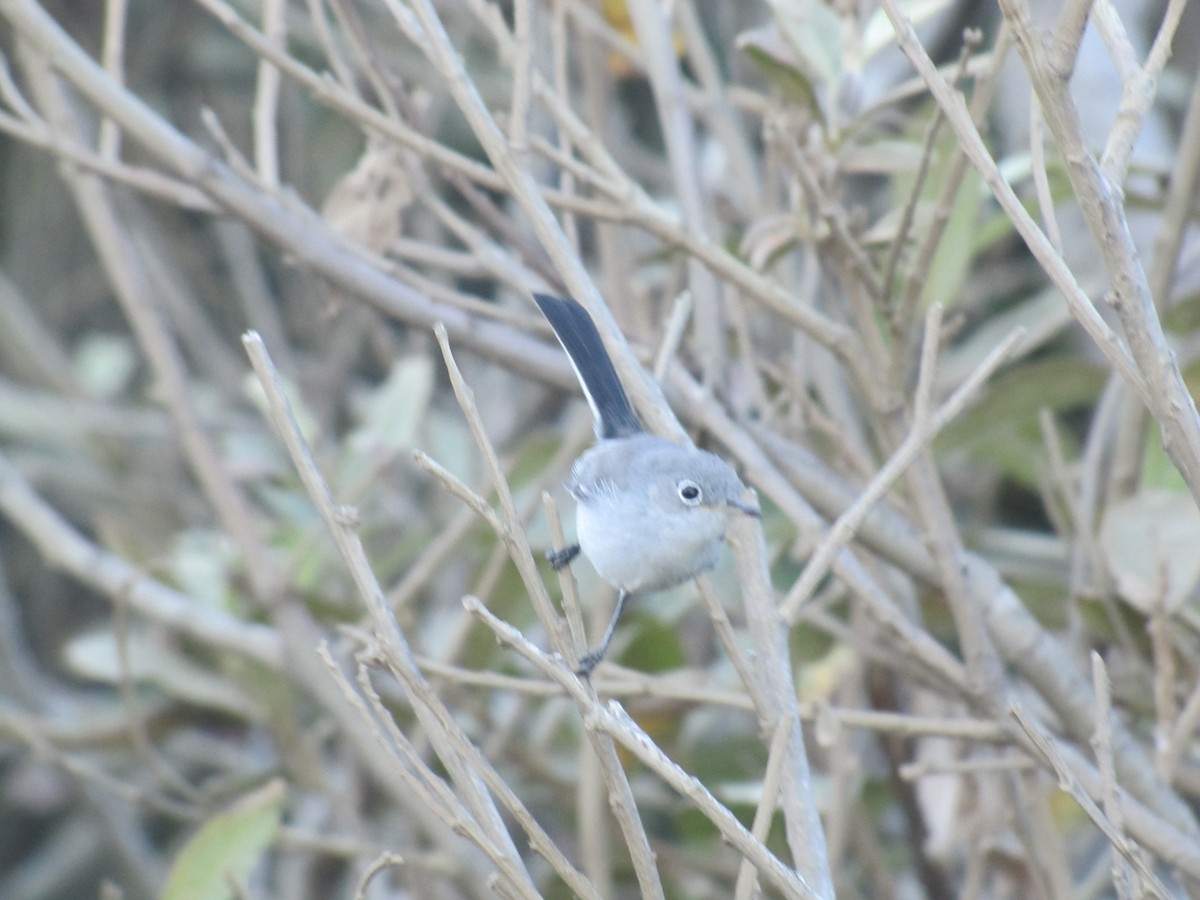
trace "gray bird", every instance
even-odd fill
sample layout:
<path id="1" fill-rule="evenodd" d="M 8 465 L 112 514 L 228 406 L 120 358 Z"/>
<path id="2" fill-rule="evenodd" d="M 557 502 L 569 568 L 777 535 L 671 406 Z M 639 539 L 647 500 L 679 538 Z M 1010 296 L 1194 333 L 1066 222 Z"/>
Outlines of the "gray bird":
<path id="1" fill-rule="evenodd" d="M 534 298 L 568 355 L 594 415 L 597 444 L 577 459 L 565 488 L 575 499 L 578 544 L 547 554 L 555 570 L 567 565 L 582 551 L 600 576 L 619 591 L 616 607 L 599 645 L 580 660 L 578 674 L 587 677 L 604 656 L 623 608 L 631 595 L 663 590 L 683 583 L 716 566 L 728 523 L 733 515 L 761 516 L 760 510 L 741 501 L 746 489 L 734 470 L 719 457 L 693 447 L 683 446 L 647 433 L 636 415 L 591 318 L 576 300 L 534 293 Z"/>

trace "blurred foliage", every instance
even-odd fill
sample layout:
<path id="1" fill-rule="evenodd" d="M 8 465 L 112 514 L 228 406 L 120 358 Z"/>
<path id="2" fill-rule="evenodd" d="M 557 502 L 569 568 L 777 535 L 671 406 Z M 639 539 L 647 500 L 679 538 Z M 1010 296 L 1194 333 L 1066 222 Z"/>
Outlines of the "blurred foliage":
<path id="1" fill-rule="evenodd" d="M 353 506 L 374 571 L 395 604 L 396 619 L 458 721 L 574 863 L 584 865 L 578 799 L 587 743 L 577 712 L 462 609 L 468 593 L 543 648 L 550 644 L 503 542 L 412 462 L 418 449 L 492 503 L 496 495 L 428 331 L 362 302 L 236 220 L 114 187 L 110 192 L 186 382 L 188 404 L 281 566 L 277 597 L 258 596 L 252 568 L 198 471 L 145 337 L 104 266 L 53 153 L 8 131 L 0 151 L 0 452 L 83 537 L 196 604 L 281 633 L 303 615 L 305 653 L 323 639 L 340 661 L 375 660 L 356 589 L 271 426 L 238 339 L 250 327 L 269 337 L 302 429 L 339 502 Z M 1146 633 L 1164 615 L 1177 627 L 1170 713 L 1196 697 L 1200 518 L 1152 422 L 1104 420 L 1114 373 L 1076 327 L 973 168 L 952 183 L 957 143 L 901 60 L 882 10 L 808 0 L 745 4 L 680 0 L 695 13 L 723 91 L 713 106 L 685 27 L 670 42 L 690 97 L 707 237 L 746 268 L 894 355 L 895 368 L 875 376 L 909 404 L 923 314 L 936 303 L 946 310 L 933 399 L 940 404 L 1015 327 L 1027 339 L 934 442 L 935 457 L 968 546 L 996 565 L 1035 616 L 1082 660 L 1093 649 L 1130 676 L 1116 702 L 1136 733 L 1161 735 L 1167 715 L 1151 688 L 1168 666 Z M 15 522 L 0 526 L 0 678 L 6 741 L 0 748 L 0 898 L 471 897 L 487 894 L 482 858 L 432 818 L 417 818 L 344 731 L 348 708 L 319 659 L 288 656 L 278 669 L 182 635 L 50 566 Z M 520 292 L 556 276 L 512 200 L 396 146 L 284 77 L 277 112 L 281 207 L 331 223 L 362 258 L 451 310 L 531 332 L 534 315 Z M 882 883 L 907 896 L 979 877 L 982 896 L 1032 896 L 1038 874 L 1009 819 L 1015 796 L 984 780 L 908 781 L 902 769 L 935 754 L 915 738 L 840 725 L 833 736 L 808 734 L 823 814 L 836 825 L 840 895 L 872 897 Z M 613 660 L 639 674 L 616 684 L 632 719 L 750 827 L 754 825 L 770 746 L 691 586 L 637 603 L 622 622 Z M 703 384 L 741 420 L 768 423 L 859 491 L 894 449 L 890 417 L 828 352 L 723 284 L 722 354 L 738 358 Z M 197 3 L 132 2 L 124 30 L 124 80 L 133 94 L 254 183 L 256 56 Z M 287 4 L 287 53 L 319 72 L 349 68 L 355 96 L 457 154 L 485 161 L 484 151 L 421 50 L 401 37 L 384 3 Z M 975 715 L 952 686 L 929 684 L 833 576 L 789 634 L 799 696 L 817 712 L 832 707 L 937 718 Z M 621 3 L 569 15 L 568 87 L 576 110 L 652 203 L 676 215 L 681 207 L 656 103 Z M 557 393 L 479 352 L 460 356 L 537 555 L 551 548 L 541 492 L 555 495 L 585 431 Z M 574 220 L 582 253 L 632 342 L 653 349 L 674 298 L 690 286 L 696 259 L 635 220 L 635 210 L 593 218 L 584 202 Z M 709 821 L 622 752 L 671 896 L 732 896 L 741 859 Z M 1010 103 L 1005 82 L 984 128 L 1000 166 L 1036 217 L 1058 216 L 1069 261 L 1090 297 L 1108 290 L 1059 160 L 1049 152 L 1045 172 L 1054 210 L 1042 210 L 1032 183 L 1026 100 Z M 438 5 L 479 91 L 498 116 L 511 110 L 512 75 L 471 3 Z M 955 66 L 966 26 L 983 29 L 968 94 L 999 26 L 978 3 L 902 2 L 945 67 Z M 862 549 L 872 574 L 915 625 L 957 654 L 958 635 L 941 589 Z M 1039 784 L 1071 878 L 1082 883 L 1108 845 L 1046 773 Z M 773 581 L 785 593 L 801 573 L 816 540 L 764 496 Z M 1182 275 L 1161 313 L 1193 386 L 1200 291 Z M 45 7 L 90 54 L 102 45 L 106 5 L 56 2 Z M 381 704 L 444 775 L 406 696 L 376 672 Z M 0 42 L 17 86 L 42 110 L 17 38 L 5 23 Z M 617 828 L 605 828 L 619 896 L 636 890 Z M 552 72 L 550 4 L 536 4 L 538 69 Z M 891 279 L 875 302 L 847 286 L 857 266 Z M 566 887 L 517 837 L 545 896 L 567 896 Z M 1147 165 L 1161 186 L 1137 193 L 1138 209 L 1158 222 L 1166 173 Z M 125 134 L 115 160 L 152 169 L 159 163 Z M 551 155 L 529 154 L 528 165 L 543 184 L 562 179 Z M 609 593 L 581 563 L 575 571 L 587 606 Z M 1179 759 L 1180 783 L 1194 791 L 1200 761 L 1190 744 Z M 911 523 L 916 499 L 902 480 L 887 502 Z M 957 749 L 946 764 L 998 756 L 983 740 Z M 768 816 L 766 844 L 788 859 L 781 815 Z M 692 327 L 678 359 L 697 372 L 705 361 Z M 942 216 L 946 226 L 925 268 L 916 250 Z M 738 596 L 728 563 L 712 577 L 722 600 Z M 551 147 L 559 135 L 537 107 L 530 128 Z M 746 152 L 758 191 L 738 181 L 735 146 Z M 358 894 L 363 876 L 390 852 L 402 855 Z M 262 21 L 261 3 L 234 4 L 249 23 Z M 89 143 L 103 126 L 91 110 L 81 114 Z M 738 640 L 746 641 L 744 617 L 729 599 Z M 903 291 L 920 285 L 913 310 L 901 311 Z M 830 238 L 843 226 L 858 257 Z M 1176 127 L 1181 110 L 1155 109 Z M 557 603 L 558 578 L 541 566 Z"/>

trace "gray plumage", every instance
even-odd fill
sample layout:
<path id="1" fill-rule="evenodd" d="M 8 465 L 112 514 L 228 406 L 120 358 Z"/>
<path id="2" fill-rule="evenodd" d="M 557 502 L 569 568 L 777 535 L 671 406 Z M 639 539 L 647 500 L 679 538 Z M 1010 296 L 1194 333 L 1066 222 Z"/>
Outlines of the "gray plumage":
<path id="1" fill-rule="evenodd" d="M 713 454 L 644 434 L 603 442 L 584 453 L 574 465 L 567 489 L 578 502 L 576 517 L 578 539 L 582 550 L 603 579 L 629 594 L 669 589 L 715 567 L 731 512 L 758 514 L 757 510 L 740 502 L 744 487 L 732 468 Z"/>
<path id="2" fill-rule="evenodd" d="M 579 674 L 587 676 L 603 657 L 624 604 L 631 594 L 668 589 L 715 567 L 730 517 L 739 514 L 760 516 L 759 510 L 740 501 L 745 488 L 733 469 L 719 457 L 693 447 L 682 446 L 646 433 L 632 408 L 596 328 L 586 310 L 574 300 L 535 293 L 534 298 L 566 350 L 596 418 L 597 444 L 575 462 L 567 488 L 577 502 L 576 519 L 578 544 L 548 555 L 555 569 L 567 565 L 581 550 L 601 577 L 618 589 L 618 603 L 599 646 L 580 660 Z"/>

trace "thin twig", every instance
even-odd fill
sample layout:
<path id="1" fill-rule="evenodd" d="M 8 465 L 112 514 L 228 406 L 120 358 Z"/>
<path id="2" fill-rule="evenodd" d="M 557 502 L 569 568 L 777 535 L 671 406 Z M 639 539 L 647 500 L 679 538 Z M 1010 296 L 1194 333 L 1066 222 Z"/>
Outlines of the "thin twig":
<path id="1" fill-rule="evenodd" d="M 1134 382 L 1160 428 L 1164 448 L 1184 478 L 1194 498 L 1200 501 L 1200 416 L 1163 332 L 1144 270 L 1116 190 L 1087 148 L 1078 111 L 1070 94 L 1068 80 L 1070 72 L 1048 59 L 1025 0 L 1001 0 L 1000 6 L 1013 31 L 1017 47 L 1061 153 L 1067 175 L 1112 284 L 1112 302 L 1123 327 L 1125 339 L 1139 375 Z M 1018 218 L 1005 208 L 1041 262 L 1053 279 L 1063 261 L 1043 260 Z M 1080 320 L 1094 337 L 1103 333 Z M 1102 349 L 1113 363 L 1119 358 L 1101 345 Z M 1083 305 L 1075 305 L 1076 315 L 1089 312 Z M 901 27 L 898 11 L 894 20 L 898 31 Z M 885 0 L 890 12 L 896 0 Z M 1067 12 L 1082 4 L 1077 3 L 1067 7 Z M 939 92 L 931 80 L 931 91 Z"/>
<path id="2" fill-rule="evenodd" d="M 413 711 L 434 740 L 434 745 L 472 813 L 501 852 L 494 858 L 517 890 L 530 878 L 499 815 L 493 795 L 517 816 L 539 853 L 543 854 L 561 876 L 585 894 L 592 895 L 583 878 L 567 864 L 552 841 L 529 814 L 514 793 L 469 739 L 425 680 L 375 578 L 353 527 L 353 519 L 334 501 L 304 441 L 279 382 L 279 378 L 258 336 L 251 333 L 242 338 L 268 398 L 271 418 L 289 450 L 289 454 L 348 567 L 373 622 L 375 634 L 391 672 L 401 681 L 413 704 Z"/>
<path id="3" fill-rule="evenodd" d="M 1102 657 L 1093 651 L 1091 658 L 1092 664 L 1093 686 L 1097 702 L 1096 732 L 1092 740 L 1092 747 L 1096 757 L 1101 777 L 1103 811 L 1111 823 L 1115 833 L 1124 839 L 1124 826 L 1123 815 L 1118 798 L 1118 786 L 1113 764 L 1111 738 L 1111 683 Z M 1121 900 L 1134 896 L 1131 874 L 1128 863 L 1117 852 L 1113 857 L 1113 881 Z"/>
<path id="4" fill-rule="evenodd" d="M 762 782 L 759 800 L 752 823 L 751 834 L 761 842 L 765 842 L 776 810 L 783 768 L 788 757 L 787 748 L 791 738 L 792 722 L 781 718 L 769 743 L 766 769 Z M 754 896 L 759 890 L 757 871 L 748 859 L 743 859 L 739 869 L 734 893 L 736 898 L 748 898 Z"/>
<path id="5" fill-rule="evenodd" d="M 785 750 L 786 760 L 780 786 L 780 804 L 786 828 L 786 835 L 796 869 L 818 897 L 833 898 L 834 892 L 824 832 L 818 811 L 802 731 L 786 624 L 779 611 L 767 566 L 763 532 L 757 521 L 744 516 L 730 527 L 728 538 L 742 582 L 742 594 L 751 641 L 755 649 L 753 680 L 747 687 L 755 701 L 759 722 L 764 734 L 773 736 L 787 722 L 788 738 Z"/>
<path id="6" fill-rule="evenodd" d="M 765 847 L 699 782 L 666 757 L 643 730 L 615 704 L 601 704 L 589 695 L 582 683 L 564 670 L 553 657 L 546 656 L 513 629 L 497 618 L 473 598 L 465 598 L 467 609 L 489 626 L 503 643 L 518 652 L 546 676 L 558 682 L 586 712 L 589 726 L 611 737 L 636 756 L 715 825 L 726 840 L 753 862 L 762 877 L 774 885 L 789 897 L 815 898 L 819 896 L 789 867 L 782 863 Z"/>
<path id="7" fill-rule="evenodd" d="M 696 125 L 690 113 L 673 44 L 670 8 L 656 3 L 632 3 L 626 7 L 642 48 L 666 149 L 667 160 L 681 215 L 681 226 L 689 234 L 708 241 L 714 229 L 709 206 L 702 202 L 702 182 L 695 139 Z M 705 383 L 721 379 L 726 360 L 723 336 L 723 319 L 719 305 L 719 286 L 715 275 L 697 259 L 689 258 L 687 262 L 687 285 L 696 308 L 694 345 Z"/>
<path id="8" fill-rule="evenodd" d="M 528 148 L 528 120 L 531 98 L 531 72 L 533 68 L 533 50 L 535 43 L 533 32 L 533 0 L 514 0 L 513 16 L 515 41 L 514 46 L 515 52 L 511 62 L 513 73 L 508 138 L 512 151 L 516 154 L 524 154 Z"/>
<path id="9" fill-rule="evenodd" d="M 559 659 L 563 658 L 568 645 L 567 638 L 539 575 L 510 491 L 473 399 L 473 394 L 456 365 L 444 327 L 438 325 L 435 332 L 450 378 L 454 392 L 494 482 L 500 501 L 502 524 L 499 532 L 523 580 L 545 629 L 550 635 Z M 642 890 L 649 897 L 663 897 L 663 891 L 644 826 L 637 814 L 634 796 L 611 742 L 589 732 L 609 786 L 615 814 L 626 840 Z"/>
<path id="10" fill-rule="evenodd" d="M 939 73 L 918 38 L 912 25 L 895 0 L 880 0 L 896 31 L 898 45 L 926 81 L 933 96 L 946 113 L 947 121 L 955 131 L 960 147 L 977 170 L 1046 273 L 1062 293 L 1077 320 L 1112 364 L 1148 403 L 1156 404 L 1146 380 L 1115 333 L 1103 320 L 1067 265 L 1032 219 L 1003 177 L 974 124 L 964 102 Z"/>
<path id="11" fill-rule="evenodd" d="M 991 375 L 1003 364 L 1023 337 L 1024 332 L 1019 330 L 1012 333 L 985 358 L 967 380 L 930 416 L 914 411 L 913 424 L 908 435 L 851 506 L 841 514 L 813 554 L 801 574 L 781 603 L 781 612 L 787 621 L 794 621 L 799 609 L 825 575 L 836 554 L 852 539 L 875 505 L 948 423 L 966 408 Z M 932 382 L 933 372 L 922 369 L 917 396 L 925 396 Z M 926 347 L 932 336 L 927 328 Z M 939 307 L 930 307 L 932 316 Z"/>
<path id="12" fill-rule="evenodd" d="M 1056 253 L 1063 255 L 1063 244 L 1046 166 L 1043 121 L 1040 104 L 1035 96 L 1030 99 L 1030 147 L 1032 178 L 1046 236 Z"/>
<path id="13" fill-rule="evenodd" d="M 279 149 L 277 116 L 282 77 L 280 70 L 264 58 L 259 62 L 253 111 L 255 171 L 257 175 L 268 189 L 277 189 L 279 185 Z M 284 55 L 286 42 L 286 3 L 282 0 L 263 0 L 263 36 L 279 55 Z"/>
<path id="14" fill-rule="evenodd" d="M 105 5 L 103 45 L 100 56 L 102 65 L 118 82 L 124 83 L 125 55 L 125 37 L 128 13 L 128 0 L 106 0 Z M 114 162 L 120 157 L 120 127 L 112 120 L 106 117 L 101 121 L 97 147 L 99 156 L 106 161 Z"/>
<path id="15" fill-rule="evenodd" d="M 1146 116 L 1156 97 L 1158 80 L 1171 54 L 1173 40 L 1187 4 L 1186 0 L 1169 0 L 1160 25 L 1144 66 L 1138 67 L 1132 47 L 1109 0 L 1097 0 L 1093 19 L 1115 59 L 1131 59 L 1129 64 L 1120 67 L 1123 86 L 1122 99 L 1101 155 L 1101 168 L 1106 178 L 1113 184 L 1122 184 Z"/>
<path id="16" fill-rule="evenodd" d="M 1144 884 L 1158 892 L 1158 896 L 1165 897 L 1170 896 L 1165 888 L 1143 860 L 1127 837 L 1116 830 L 1115 826 L 1080 784 L 1070 760 L 1064 756 L 1040 726 L 1019 710 L 1013 709 L 1012 716 L 1058 776 L 1060 787 L 1069 793 L 1110 842 L 1114 850 L 1127 861 L 1143 880 Z"/>
<path id="17" fill-rule="evenodd" d="M 149 577 L 122 558 L 88 541 L 48 504 L 43 501 L 7 459 L 0 455 L 0 509 L 39 551 L 49 564 L 59 567 L 104 595 L 123 598 L 140 613 L 208 645 L 243 654 L 277 671 L 282 665 L 282 648 L 278 634 L 269 626 L 240 620 L 224 610 L 199 603 Z"/>

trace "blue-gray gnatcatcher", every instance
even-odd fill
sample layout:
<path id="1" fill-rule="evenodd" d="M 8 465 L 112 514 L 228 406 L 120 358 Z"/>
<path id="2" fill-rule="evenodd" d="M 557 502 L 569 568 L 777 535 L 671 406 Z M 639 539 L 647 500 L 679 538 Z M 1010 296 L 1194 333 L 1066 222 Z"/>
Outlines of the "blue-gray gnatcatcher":
<path id="1" fill-rule="evenodd" d="M 682 583 L 715 566 L 730 516 L 737 514 L 760 516 L 760 510 L 741 501 L 746 489 L 732 467 L 713 454 L 648 434 L 638 420 L 593 322 L 584 308 L 574 299 L 533 294 L 536 301 L 569 356 L 594 415 L 597 444 L 576 460 L 566 487 L 577 502 L 576 520 L 578 544 L 548 554 L 555 570 L 568 565 L 581 550 L 600 576 L 618 590 L 617 604 L 600 644 L 580 659 L 578 674 L 587 676 L 603 658 L 626 600 L 633 594 L 663 590 Z"/>

